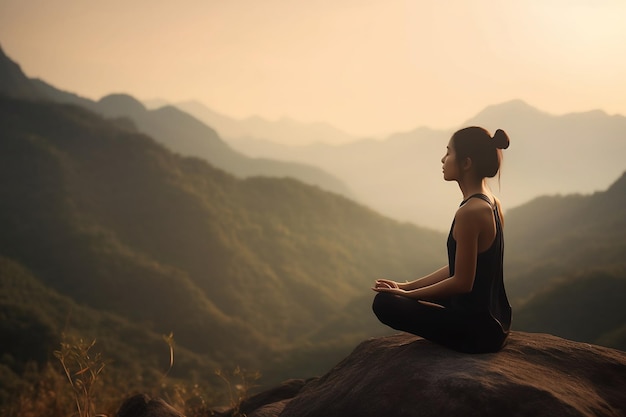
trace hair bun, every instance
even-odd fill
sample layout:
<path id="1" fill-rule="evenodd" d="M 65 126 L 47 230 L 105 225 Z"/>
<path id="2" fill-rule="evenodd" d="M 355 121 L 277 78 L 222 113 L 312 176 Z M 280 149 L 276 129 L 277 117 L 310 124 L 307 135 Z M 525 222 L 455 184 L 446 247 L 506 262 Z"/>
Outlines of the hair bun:
<path id="1" fill-rule="evenodd" d="M 501 149 L 506 149 L 510 146 L 510 141 L 508 135 L 501 129 L 497 129 L 492 138 L 494 144 L 496 148 Z"/>

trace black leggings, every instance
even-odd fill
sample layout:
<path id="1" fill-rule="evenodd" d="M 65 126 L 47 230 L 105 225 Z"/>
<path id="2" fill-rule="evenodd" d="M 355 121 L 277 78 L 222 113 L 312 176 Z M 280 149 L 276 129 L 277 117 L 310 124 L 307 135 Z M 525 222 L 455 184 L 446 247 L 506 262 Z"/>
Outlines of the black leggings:
<path id="1" fill-rule="evenodd" d="M 480 353 L 495 352 L 501 349 L 506 339 L 507 335 L 499 323 L 487 313 L 478 315 L 455 311 L 449 308 L 423 303 L 407 297 L 386 293 L 378 293 L 375 298 L 372 307 L 375 314 L 382 323 L 397 330 L 408 332 L 455 350 L 468 353 Z"/>

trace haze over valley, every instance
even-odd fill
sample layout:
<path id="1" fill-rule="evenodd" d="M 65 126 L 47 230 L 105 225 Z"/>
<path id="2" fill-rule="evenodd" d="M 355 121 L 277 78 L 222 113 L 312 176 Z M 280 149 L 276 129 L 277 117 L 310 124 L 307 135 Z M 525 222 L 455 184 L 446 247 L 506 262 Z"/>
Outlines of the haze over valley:
<path id="1" fill-rule="evenodd" d="M 515 207 L 542 195 L 578 193 L 590 193 L 601 190 L 626 169 L 626 165 L 621 156 L 626 154 L 626 117 L 619 115 L 611 116 L 599 110 L 561 115 L 552 115 L 535 108 L 519 99 L 491 106 L 470 119 L 459 123 L 457 128 L 447 130 L 435 130 L 423 127 L 382 138 L 352 138 L 345 143 L 333 145 L 323 135 L 327 131 L 333 138 L 342 133 L 326 126 L 322 129 L 313 129 L 308 125 L 285 121 L 239 120 L 220 115 L 198 103 L 180 103 L 175 105 L 210 125 L 235 149 L 249 156 L 304 163 L 319 167 L 342 181 L 352 193 L 347 195 L 393 218 L 440 230 L 447 230 L 460 196 L 456 184 L 445 184 L 441 174 L 441 159 L 450 136 L 459 127 L 471 125 L 483 126 L 492 132 L 499 128 L 505 129 L 511 138 L 511 147 L 504 152 L 504 162 L 500 178 L 491 180 L 492 190 L 501 197 L 505 208 Z M 289 142 L 288 137 L 300 134 L 308 139 L 299 145 L 288 145 L 299 142 L 298 138 Z M 432 202 L 441 202 L 441 206 Z"/>

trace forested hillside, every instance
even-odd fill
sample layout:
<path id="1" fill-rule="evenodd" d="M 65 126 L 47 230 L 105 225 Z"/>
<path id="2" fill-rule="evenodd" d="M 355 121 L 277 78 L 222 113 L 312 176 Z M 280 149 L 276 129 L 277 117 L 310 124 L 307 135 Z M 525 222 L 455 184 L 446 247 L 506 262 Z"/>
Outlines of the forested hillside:
<path id="1" fill-rule="evenodd" d="M 507 286 L 517 310 L 513 326 L 519 329 L 545 332 L 576 340 L 600 344 L 626 350 L 626 210 L 626 172 L 605 191 L 587 195 L 566 195 L 546 196 L 509 211 L 506 222 L 507 246 Z"/>
<path id="2" fill-rule="evenodd" d="M 0 110 L 0 254 L 8 265 L 3 280 L 3 291 L 9 292 L 2 307 L 10 328 L 44 327 L 46 343 L 39 343 L 35 357 L 44 358 L 65 329 L 86 330 L 85 338 L 106 334 L 112 344 L 122 345 L 137 342 L 121 335 L 113 324 L 150 334 L 149 340 L 173 332 L 184 363 L 198 356 L 207 364 L 240 365 L 266 371 L 265 367 L 308 344 L 312 335 L 359 295 L 369 295 L 372 279 L 387 274 L 409 278 L 443 263 L 442 234 L 393 221 L 347 199 L 289 179 L 252 178 L 242 181 L 199 160 L 176 156 L 150 138 L 75 106 L 0 98 Z M 17 271 L 46 295 L 39 304 L 9 295 L 18 290 L 10 271 Z M 363 334 L 350 335 L 351 322 L 340 323 L 345 332 L 341 340 L 325 340 L 330 345 L 341 344 L 332 354 L 344 354 Z M 76 304 L 92 313 L 79 314 L 82 322 L 92 316 L 99 325 L 79 324 L 70 312 Z M 26 335 L 16 332 L 8 352 L 17 352 Z M 151 349 L 149 344 L 123 350 L 137 353 L 136 363 L 145 363 L 139 349 Z M 116 320 L 104 325 L 98 314 L 110 315 Z M 335 356 L 318 361 L 327 367 Z M 174 368 L 182 376 L 189 368 Z M 362 312 L 373 322 L 370 312 Z M 300 374 L 294 363 L 293 373 Z"/>

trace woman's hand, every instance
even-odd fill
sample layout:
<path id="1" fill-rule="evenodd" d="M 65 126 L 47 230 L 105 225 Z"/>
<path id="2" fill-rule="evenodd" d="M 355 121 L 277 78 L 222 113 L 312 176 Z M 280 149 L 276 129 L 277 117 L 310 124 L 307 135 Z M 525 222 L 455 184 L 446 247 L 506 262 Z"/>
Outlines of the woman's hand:
<path id="1" fill-rule="evenodd" d="M 395 281 L 386 279 L 379 279 L 375 281 L 375 285 L 374 288 L 399 288 L 399 284 Z"/>
<path id="2" fill-rule="evenodd" d="M 400 288 L 400 284 L 395 281 L 391 280 L 383 279 L 379 279 L 375 281 L 375 286 L 371 289 L 377 292 L 386 292 L 395 294 L 400 295 L 405 295 L 406 293 L 405 289 Z"/>

